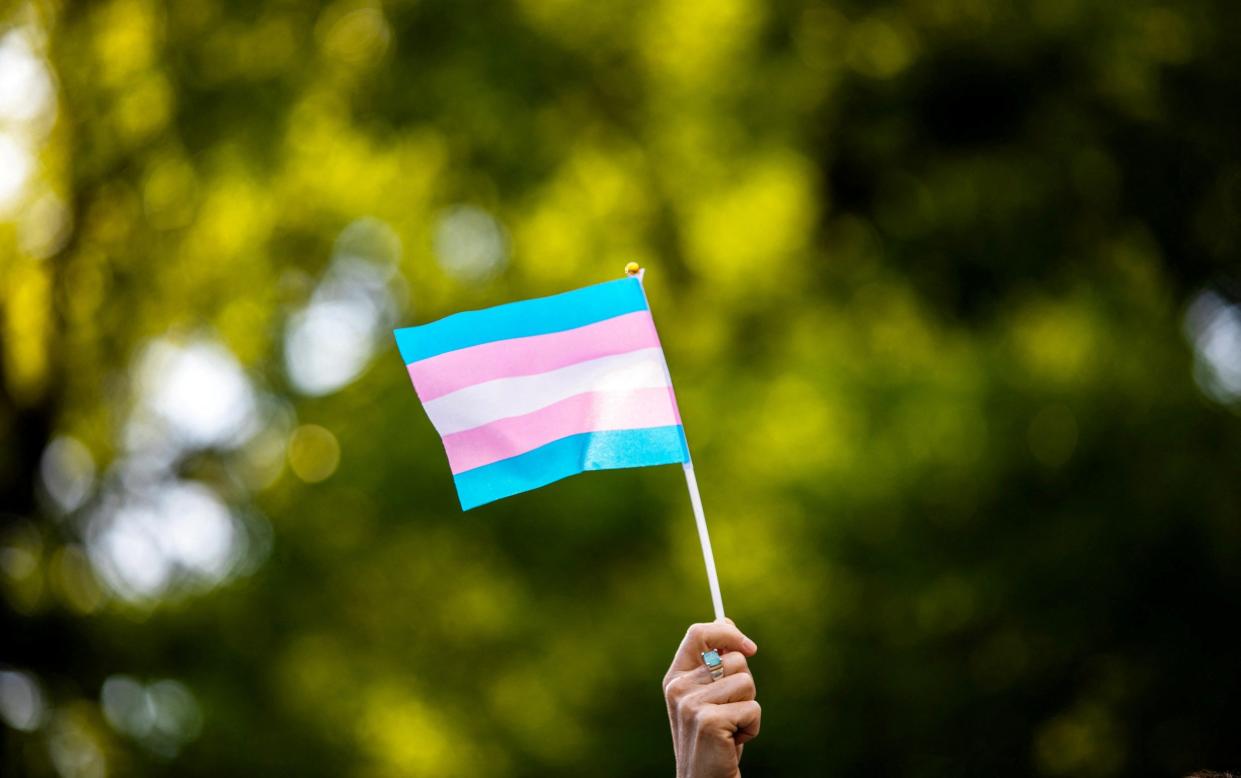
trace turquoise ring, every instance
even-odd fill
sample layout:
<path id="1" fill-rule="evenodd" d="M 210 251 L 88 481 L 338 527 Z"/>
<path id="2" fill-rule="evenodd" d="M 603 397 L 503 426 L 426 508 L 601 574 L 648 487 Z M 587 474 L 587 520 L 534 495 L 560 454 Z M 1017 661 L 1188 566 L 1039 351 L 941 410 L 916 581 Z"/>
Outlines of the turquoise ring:
<path id="1" fill-rule="evenodd" d="M 713 681 L 718 680 L 724 676 L 725 672 L 722 659 L 717 651 L 713 649 L 701 653 L 703 662 L 710 674 Z"/>

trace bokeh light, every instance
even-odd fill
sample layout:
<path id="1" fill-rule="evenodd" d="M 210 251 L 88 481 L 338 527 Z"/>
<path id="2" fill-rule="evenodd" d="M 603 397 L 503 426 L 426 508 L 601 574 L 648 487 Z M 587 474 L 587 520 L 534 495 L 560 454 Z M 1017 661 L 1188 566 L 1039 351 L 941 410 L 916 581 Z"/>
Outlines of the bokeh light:
<path id="1" fill-rule="evenodd" d="M 1195 359 L 1194 377 L 1205 394 L 1222 403 L 1234 403 L 1241 399 L 1241 305 L 1230 304 L 1213 292 L 1203 291 L 1195 298 L 1188 308 L 1185 319 L 1187 335 L 1194 347 Z"/>
<path id="2" fill-rule="evenodd" d="M 172 679 L 158 680 L 147 685 L 130 676 L 114 675 L 106 679 L 101 689 L 100 700 L 104 717 L 114 729 L 141 742 L 145 747 L 166 758 L 171 758 L 187 743 L 193 740 L 200 734 L 202 726 L 202 712 L 194 695 L 184 684 Z"/>
<path id="3" fill-rule="evenodd" d="M 37 54 L 29 29 L 20 27 L 7 31 L 0 40 L 0 122 L 6 123 L 29 122 L 46 116 L 55 111 L 56 95 L 52 78 L 42 58 Z"/>
<path id="4" fill-rule="evenodd" d="M 28 181 L 34 172 L 34 162 L 29 149 L 20 142 L 13 134 L 0 131 L 0 211 L 12 208 L 24 191 Z"/>
<path id="5" fill-rule="evenodd" d="M 39 197 L 23 210 L 18 226 L 18 238 L 19 248 L 26 254 L 37 259 L 47 258 L 63 248 L 71 234 L 70 214 L 68 209 L 60 198 L 49 192 Z"/>
<path id="6" fill-rule="evenodd" d="M 434 250 L 440 266 L 452 276 L 461 280 L 475 282 L 487 279 L 503 269 L 507 261 L 506 239 L 500 224 L 486 211 L 473 205 L 457 205 L 440 215 L 436 228 Z"/>
<path id="7" fill-rule="evenodd" d="M 44 720 L 46 712 L 44 696 L 36 679 L 28 673 L 14 670 L 0 670 L 0 718 L 8 726 L 21 731 L 29 732 L 39 728 Z"/>
<path id="8" fill-rule="evenodd" d="M 135 370 L 137 398 L 127 431 L 127 444 L 131 449 L 148 448 L 156 441 L 172 441 L 183 447 L 237 446 L 256 431 L 259 423 L 256 397 L 253 388 L 233 355 L 220 345 L 207 340 L 195 340 L 182 344 L 161 338 L 149 344 L 142 353 Z"/>
<path id="9" fill-rule="evenodd" d="M 290 467 L 297 476 L 308 483 L 317 483 L 330 477 L 336 470 L 340 461 L 340 447 L 336 437 L 332 432 L 321 426 L 312 424 L 304 424 L 295 429 L 288 444 L 288 458 Z"/>
<path id="10" fill-rule="evenodd" d="M 48 728 L 47 747 L 52 764 L 60 778 L 105 778 L 108 774 L 108 760 L 100 735 L 88 711 L 80 704 L 68 709 L 58 710 Z"/>
<path id="11" fill-rule="evenodd" d="M 40 472 L 42 485 L 58 511 L 62 513 L 69 513 L 82 506 L 93 490 L 96 471 L 94 459 L 88 449 L 78 440 L 70 436 L 60 436 L 52 440 L 44 451 L 41 461 Z"/>
<path id="12" fill-rule="evenodd" d="M 308 305 L 290 316 L 286 328 L 284 347 L 285 367 L 293 384 L 301 393 L 314 396 L 334 392 L 356 379 L 368 364 L 380 341 L 388 338 L 387 330 L 395 320 L 396 304 L 392 289 L 396 265 L 400 257 L 400 241 L 388 226 L 374 219 L 354 221 L 338 238 L 332 261 L 315 290 Z"/>
<path id="13" fill-rule="evenodd" d="M 101 577 L 116 594 L 135 603 L 150 602 L 171 590 L 209 588 L 225 580 L 246 555 L 246 535 L 227 505 L 209 488 L 192 482 L 168 481 L 139 494 L 122 492 L 104 501 L 88 523 L 88 552 Z"/>
<path id="14" fill-rule="evenodd" d="M 38 31 L 35 26 L 28 24 L 9 28 L 0 37 L 0 213 L 13 212 L 23 199 L 36 172 L 36 159 L 42 142 L 55 122 L 58 110 L 54 80 L 40 51 Z"/>

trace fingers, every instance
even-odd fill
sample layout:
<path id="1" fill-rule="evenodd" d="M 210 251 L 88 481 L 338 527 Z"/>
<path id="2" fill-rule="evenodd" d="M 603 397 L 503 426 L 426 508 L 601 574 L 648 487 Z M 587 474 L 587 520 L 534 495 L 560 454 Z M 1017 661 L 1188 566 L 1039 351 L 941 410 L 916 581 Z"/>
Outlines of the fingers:
<path id="1" fill-rule="evenodd" d="M 708 728 L 708 734 L 732 736 L 735 727 L 724 725 L 728 722 L 718 717 L 731 715 L 732 705 L 755 701 L 756 687 L 752 676 L 748 673 L 740 673 L 723 679 L 707 686 L 696 686 L 686 693 L 670 693 L 667 698 L 669 714 L 675 729 L 682 728 L 701 732 L 704 727 Z"/>
<path id="2" fill-rule="evenodd" d="M 715 682 L 709 670 L 700 660 L 698 666 L 692 670 L 684 671 L 670 670 L 665 678 L 664 685 L 665 692 L 670 694 L 685 693 L 700 685 L 707 685 Z M 724 677 L 749 672 L 748 662 L 745 656 L 739 652 L 731 651 L 721 656 L 724 670 Z"/>
<path id="3" fill-rule="evenodd" d="M 686 633 L 671 667 L 673 671 L 684 671 L 693 669 L 702 664 L 701 653 L 710 649 L 722 651 L 737 651 L 747 656 L 755 655 L 758 646 L 733 625 L 730 620 L 693 624 Z"/>
<path id="4" fill-rule="evenodd" d="M 696 706 L 703 704 L 721 704 L 755 699 L 756 693 L 755 681 L 750 673 L 744 672 L 733 675 L 727 676 L 711 684 L 699 686 L 687 694 L 685 698 L 685 704 Z"/>
<path id="5" fill-rule="evenodd" d="M 742 673 L 749 674 L 748 661 L 744 655 L 736 651 L 731 651 L 721 656 L 725 678 Z M 684 673 L 695 685 L 708 685 L 715 682 L 708 668 L 700 662 L 700 666 L 695 670 Z"/>
<path id="6" fill-rule="evenodd" d="M 698 717 L 700 735 L 731 735 L 739 746 L 753 739 L 759 734 L 761 722 L 761 706 L 755 700 L 745 700 L 709 706 L 702 709 Z"/>
<path id="7" fill-rule="evenodd" d="M 739 745 L 743 745 L 758 736 L 761 724 L 761 705 L 756 701 L 751 700 L 742 702 L 730 703 L 729 706 L 736 706 L 735 712 L 737 728 L 735 732 L 735 737 Z"/>
<path id="8" fill-rule="evenodd" d="M 680 699 L 705 686 L 713 686 L 738 675 L 746 675 L 753 683 L 753 678 L 750 674 L 750 665 L 741 651 L 729 651 L 720 659 L 724 660 L 724 679 L 717 681 L 711 677 L 711 672 L 701 663 L 693 670 L 687 670 L 682 673 L 669 673 L 664 680 L 664 695 L 670 703 Z"/>
<path id="9" fill-rule="evenodd" d="M 757 653 L 757 646 L 728 619 L 692 625 L 687 632 L 664 679 L 664 691 L 680 769 L 684 754 L 699 754 L 709 762 L 724 767 L 731 765 L 734 774 L 744 744 L 758 736 L 761 720 L 761 709 L 756 701 L 755 680 L 749 671 L 747 658 Z M 713 680 L 701 654 L 708 649 L 719 651 L 724 673 L 720 680 Z"/>
<path id="10" fill-rule="evenodd" d="M 748 661 L 745 655 L 738 652 L 730 652 L 721 656 L 726 676 L 749 672 Z M 706 673 L 709 680 L 711 675 L 704 665 L 703 669 Z"/>

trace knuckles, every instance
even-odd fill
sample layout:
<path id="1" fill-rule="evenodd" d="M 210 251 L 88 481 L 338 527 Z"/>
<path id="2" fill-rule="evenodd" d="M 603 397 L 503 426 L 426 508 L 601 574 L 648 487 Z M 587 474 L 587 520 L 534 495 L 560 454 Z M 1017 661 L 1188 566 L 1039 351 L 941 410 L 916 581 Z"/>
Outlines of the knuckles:
<path id="1" fill-rule="evenodd" d="M 718 707 L 713 705 L 703 705 L 695 708 L 691 713 L 689 718 L 696 730 L 700 733 L 704 733 L 713 728 L 719 719 Z"/>
<path id="2" fill-rule="evenodd" d="M 747 673 L 742 673 L 734 676 L 739 679 L 737 683 L 741 686 L 741 692 L 747 699 L 752 700 L 756 695 L 756 684 L 751 674 Z"/>
<path id="3" fill-rule="evenodd" d="M 693 623 L 688 627 L 686 634 L 686 639 L 689 640 L 703 637 L 703 635 L 708 626 L 706 623 Z"/>
<path id="4" fill-rule="evenodd" d="M 755 700 L 750 700 L 743 704 L 751 709 L 753 713 L 754 723 L 752 728 L 755 734 L 757 734 L 761 723 L 762 709 L 761 704 Z"/>
<path id="5" fill-rule="evenodd" d="M 746 741 L 751 740 L 758 736 L 761 728 L 761 722 L 762 712 L 761 705 L 756 701 L 748 701 L 747 706 L 752 710 L 752 724 L 746 728 Z"/>
<path id="6" fill-rule="evenodd" d="M 693 685 L 689 683 L 684 675 L 671 677 L 666 680 L 664 687 L 664 694 L 666 698 L 670 700 L 679 699 L 685 695 Z"/>
<path id="7" fill-rule="evenodd" d="M 723 655 L 726 673 L 731 675 L 749 671 L 748 662 L 745 656 L 739 652 L 731 651 Z"/>
<path id="8" fill-rule="evenodd" d="M 678 720 L 687 725 L 692 725 L 696 722 L 703 706 L 692 704 L 688 699 L 680 699 L 674 702 L 674 713 Z"/>
<path id="9" fill-rule="evenodd" d="M 733 633 L 738 640 L 742 637 L 741 633 L 730 620 L 725 620 L 725 623 L 717 622 L 701 622 L 691 624 L 687 630 L 686 635 L 686 639 L 702 643 L 708 643 L 707 636 L 710 634 L 717 634 L 721 631 Z"/>
<path id="10" fill-rule="evenodd" d="M 663 695 L 671 707 L 698 691 L 710 688 L 710 684 L 704 685 L 693 677 L 691 672 L 677 675 L 670 675 L 665 678 L 663 686 Z M 729 672 L 723 679 L 712 683 L 722 686 L 734 687 L 744 699 L 754 699 L 757 692 L 755 679 L 743 662 L 737 665 L 737 669 Z"/>

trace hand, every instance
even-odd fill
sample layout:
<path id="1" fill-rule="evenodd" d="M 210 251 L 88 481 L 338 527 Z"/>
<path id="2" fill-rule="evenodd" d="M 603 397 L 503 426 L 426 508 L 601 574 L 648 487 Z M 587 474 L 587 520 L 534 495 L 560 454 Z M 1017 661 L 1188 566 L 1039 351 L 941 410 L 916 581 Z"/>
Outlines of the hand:
<path id="1" fill-rule="evenodd" d="M 739 762 L 744 744 L 758 735 L 761 716 L 760 705 L 755 701 L 756 687 L 745 658 L 756 653 L 757 645 L 741 633 L 729 618 L 721 621 L 691 625 L 663 681 L 674 743 L 678 778 L 736 778 L 740 777 Z M 722 656 L 725 676 L 714 682 L 703 662 L 701 653 L 713 648 Z"/>

